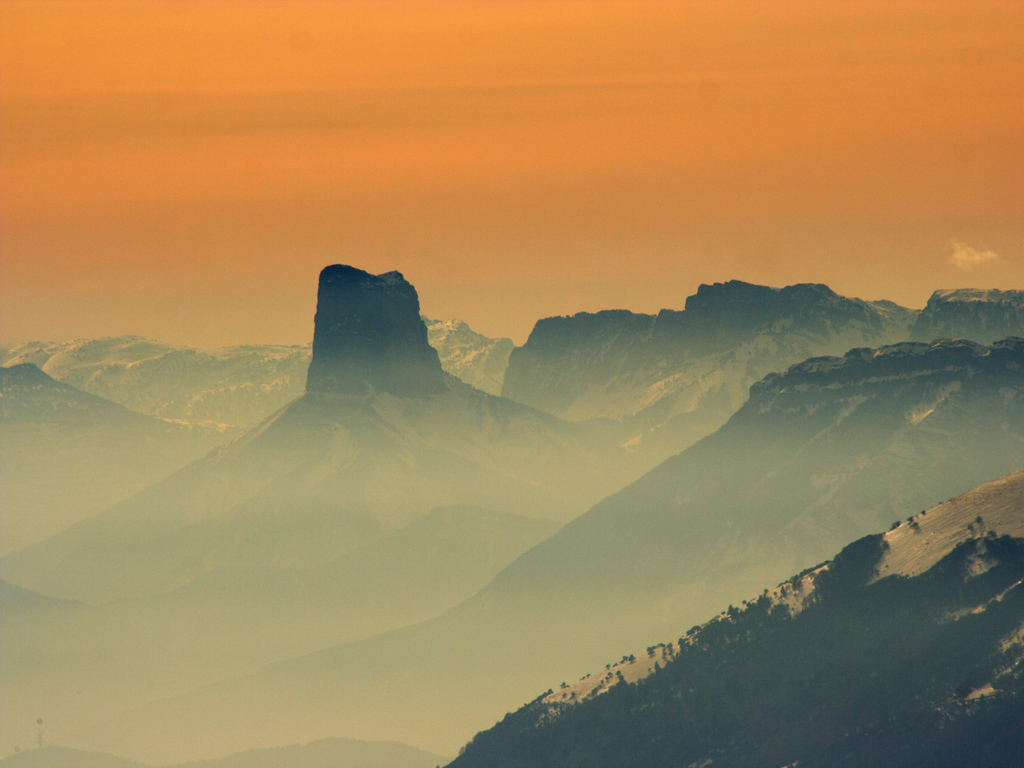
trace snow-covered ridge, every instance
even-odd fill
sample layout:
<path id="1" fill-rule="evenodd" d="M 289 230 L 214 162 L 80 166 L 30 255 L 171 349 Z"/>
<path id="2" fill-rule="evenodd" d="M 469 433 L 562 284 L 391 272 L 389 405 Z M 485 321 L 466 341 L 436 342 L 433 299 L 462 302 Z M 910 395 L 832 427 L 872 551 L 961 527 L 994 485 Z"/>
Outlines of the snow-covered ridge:
<path id="1" fill-rule="evenodd" d="M 911 376 L 930 371 L 949 370 L 950 366 L 969 367 L 994 354 L 1024 355 L 1024 338 L 996 341 L 988 346 L 961 339 L 942 339 L 931 342 L 905 342 L 876 348 L 855 348 L 840 356 L 815 357 L 792 366 L 783 373 L 770 374 L 751 388 L 751 395 L 782 391 L 796 385 L 805 386 L 819 384 L 832 387 L 862 380 L 864 373 L 870 370 L 873 380 L 881 381 L 886 378 Z M 867 362 L 885 362 L 885 374 L 881 375 L 879 366 L 865 366 Z"/>
<path id="2" fill-rule="evenodd" d="M 975 488 L 902 522 L 897 521 L 883 537 L 884 554 L 878 565 L 875 580 L 895 575 L 913 577 L 926 572 L 960 544 L 968 539 L 1005 536 L 1024 539 L 1024 469 Z M 574 683 L 563 683 L 542 697 L 543 702 L 555 708 L 572 705 L 601 694 L 620 682 L 633 683 L 650 675 L 672 658 L 685 642 L 689 642 L 697 635 L 689 633 L 677 642 L 662 643 L 647 648 L 645 653 L 631 654 L 595 673 L 589 674 Z M 792 614 L 799 613 L 814 593 L 816 576 L 830 567 L 829 561 L 787 580 L 764 594 L 774 604 L 785 604 Z M 730 621 L 730 612 L 724 612 L 710 621 Z M 744 611 L 746 603 L 729 611 Z"/>
<path id="3" fill-rule="evenodd" d="M 884 540 L 888 547 L 878 568 L 878 578 L 896 574 L 908 576 L 916 576 L 928 570 L 966 539 L 991 535 L 1024 538 L 1024 469 L 976 488 L 915 516 L 910 520 L 901 523 L 885 534 Z"/>
<path id="4" fill-rule="evenodd" d="M 1009 290 L 966 288 L 944 289 L 936 290 L 930 299 L 929 304 L 952 301 L 965 302 L 1008 302 L 1024 304 L 1024 290 Z"/>

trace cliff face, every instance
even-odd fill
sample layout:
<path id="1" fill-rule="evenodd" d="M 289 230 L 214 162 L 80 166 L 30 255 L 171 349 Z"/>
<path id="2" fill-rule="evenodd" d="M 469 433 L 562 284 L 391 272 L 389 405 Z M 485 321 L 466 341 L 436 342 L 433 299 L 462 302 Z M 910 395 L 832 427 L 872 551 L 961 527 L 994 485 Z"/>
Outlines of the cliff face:
<path id="1" fill-rule="evenodd" d="M 935 291 L 911 331 L 911 339 L 925 341 L 941 338 L 962 338 L 985 344 L 1011 336 L 1024 336 L 1024 290 L 985 290 L 963 289 Z"/>
<path id="2" fill-rule="evenodd" d="M 438 353 L 428 344 L 427 329 L 420 316 L 418 296 L 414 287 L 397 271 L 375 276 L 350 266 L 334 265 L 326 268 L 320 274 L 312 356 L 307 381 L 307 392 L 361 395 L 373 391 L 404 397 L 425 397 L 446 390 Z"/>
<path id="3" fill-rule="evenodd" d="M 663 457 L 674 454 L 721 426 L 745 402 L 750 385 L 769 373 L 780 371 L 811 356 L 843 353 L 853 347 L 878 346 L 904 340 L 916 313 L 889 303 L 873 303 L 839 296 L 822 284 L 800 284 L 779 289 L 734 281 L 702 286 L 686 302 L 684 311 L 663 310 L 655 316 L 612 311 L 539 320 L 525 345 L 512 351 L 502 394 L 570 420 L 604 417 L 626 420 L 637 449 Z"/>

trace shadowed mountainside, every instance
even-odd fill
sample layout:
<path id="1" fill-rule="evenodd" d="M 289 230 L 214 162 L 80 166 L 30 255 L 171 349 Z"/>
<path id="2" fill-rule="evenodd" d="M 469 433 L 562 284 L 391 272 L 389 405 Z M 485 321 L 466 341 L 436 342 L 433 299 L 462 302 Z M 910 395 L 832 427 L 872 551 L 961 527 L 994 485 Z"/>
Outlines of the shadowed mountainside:
<path id="1" fill-rule="evenodd" d="M 785 765 L 868 767 L 881 765 L 998 768 L 1016 763 L 1024 749 L 1024 636 L 1024 471 L 1020 471 L 916 516 L 888 534 L 868 536 L 844 548 L 834 559 L 722 615 L 671 640 L 540 697 L 474 738 L 451 768 L 609 768 L 714 765 L 729 768 L 769 768 Z"/>

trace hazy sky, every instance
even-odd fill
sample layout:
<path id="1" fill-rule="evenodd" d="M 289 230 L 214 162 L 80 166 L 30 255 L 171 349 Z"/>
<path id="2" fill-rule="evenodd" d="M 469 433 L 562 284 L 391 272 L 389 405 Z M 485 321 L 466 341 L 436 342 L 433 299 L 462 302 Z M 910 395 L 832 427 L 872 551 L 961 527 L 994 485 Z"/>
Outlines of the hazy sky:
<path id="1" fill-rule="evenodd" d="M 4 2 L 0 6 L 0 233 L 2 293 L 0 340 L 16 341 L 132 333 L 203 346 L 245 342 L 306 342 L 311 338 L 317 273 L 327 263 L 345 262 L 376 272 L 399 269 L 418 287 L 426 314 L 465 319 L 481 332 L 523 340 L 537 317 L 616 307 L 645 311 L 679 307 L 699 283 L 735 278 L 762 283 L 825 282 L 841 293 L 922 306 L 933 288 L 961 286 L 1024 288 L 1024 2 L 556 2 L 277 2 L 237 1 Z"/>

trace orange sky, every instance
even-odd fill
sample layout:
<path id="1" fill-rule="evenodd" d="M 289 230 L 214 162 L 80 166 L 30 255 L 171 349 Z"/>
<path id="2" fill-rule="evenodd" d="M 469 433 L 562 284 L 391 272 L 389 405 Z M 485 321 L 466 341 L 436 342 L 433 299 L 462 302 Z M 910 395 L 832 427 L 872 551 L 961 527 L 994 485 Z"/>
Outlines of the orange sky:
<path id="1" fill-rule="evenodd" d="M 523 340 L 537 317 L 613 307 L 647 311 L 680 306 L 699 283 L 735 278 L 764 283 L 825 282 L 841 293 L 920 306 L 935 287 L 1024 287 L 1024 2 L 740 2 L 327 2 L 224 0 L 0 3 L 0 248 L 2 252 L 2 341 L 134 333 L 202 346 L 247 342 L 305 342 L 311 338 L 317 272 L 328 263 L 345 262 L 376 272 L 399 268 L 418 288 L 426 314 L 464 318 L 481 332 Z"/>

